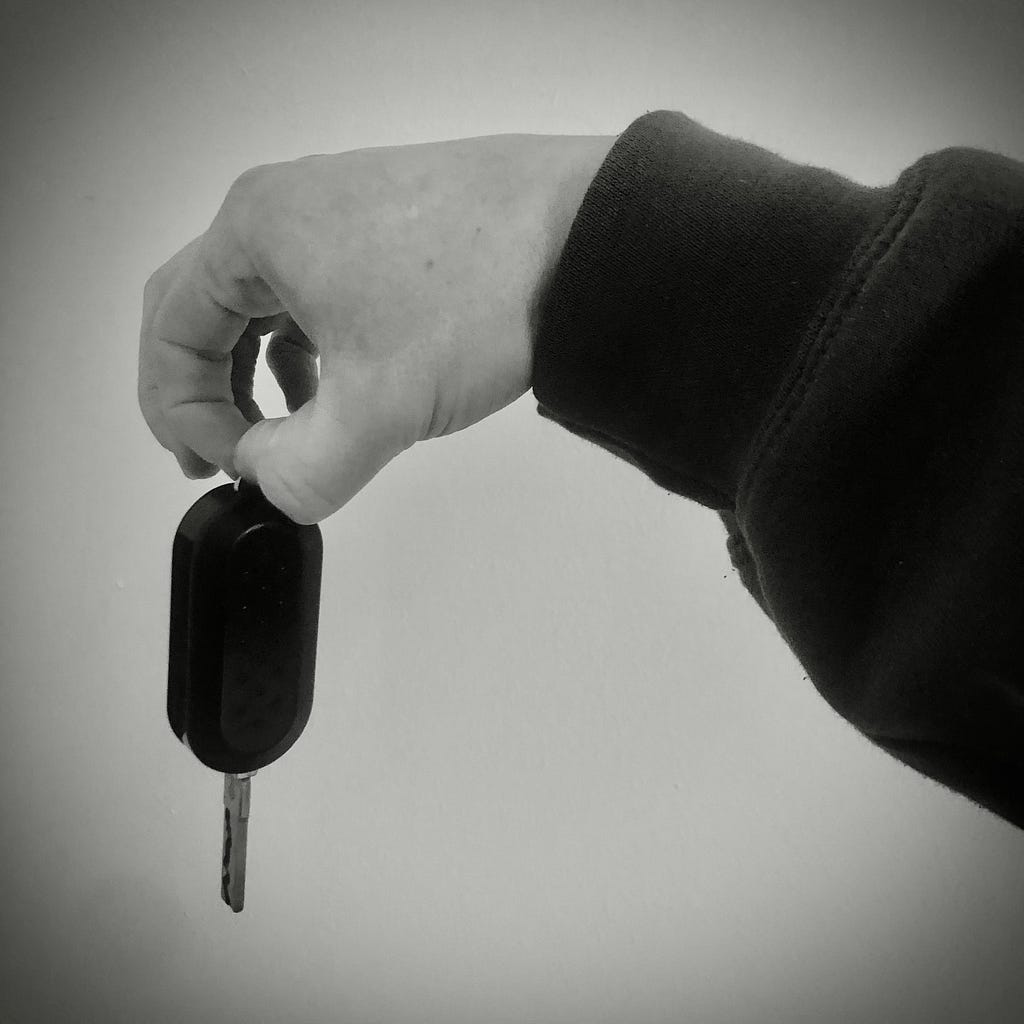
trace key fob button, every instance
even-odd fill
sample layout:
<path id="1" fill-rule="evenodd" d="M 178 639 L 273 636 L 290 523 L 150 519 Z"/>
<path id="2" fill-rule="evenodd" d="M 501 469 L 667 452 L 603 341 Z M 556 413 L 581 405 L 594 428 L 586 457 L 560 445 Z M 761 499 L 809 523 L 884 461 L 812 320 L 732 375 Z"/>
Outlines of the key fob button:
<path id="1" fill-rule="evenodd" d="M 311 703 L 296 687 L 312 684 L 312 666 L 303 663 L 311 624 L 304 620 L 303 558 L 292 534 L 274 522 L 255 525 L 238 538 L 229 553 L 225 581 L 225 616 L 222 647 L 222 733 L 226 742 L 235 749 L 249 753 L 270 749 L 284 740 L 292 729 L 302 727 L 297 720 Z"/>

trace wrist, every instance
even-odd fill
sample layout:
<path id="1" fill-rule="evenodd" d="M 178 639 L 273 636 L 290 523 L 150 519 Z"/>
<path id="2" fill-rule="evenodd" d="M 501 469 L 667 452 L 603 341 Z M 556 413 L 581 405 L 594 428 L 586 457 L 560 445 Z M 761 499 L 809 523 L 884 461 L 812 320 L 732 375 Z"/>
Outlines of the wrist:
<path id="1" fill-rule="evenodd" d="M 542 143 L 538 149 L 537 180 L 543 183 L 541 245 L 540 262 L 530 305 L 531 338 L 535 336 L 536 320 L 540 299 L 558 264 L 574 221 L 591 184 L 618 137 L 614 135 L 598 136 L 571 135 L 567 136 L 536 136 Z"/>

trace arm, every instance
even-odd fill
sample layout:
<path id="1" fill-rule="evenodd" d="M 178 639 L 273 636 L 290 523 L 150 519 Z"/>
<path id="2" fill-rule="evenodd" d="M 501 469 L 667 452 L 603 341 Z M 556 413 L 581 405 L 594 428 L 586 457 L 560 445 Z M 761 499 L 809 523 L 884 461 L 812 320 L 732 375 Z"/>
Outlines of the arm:
<path id="1" fill-rule="evenodd" d="M 726 528 L 730 554 L 742 580 L 831 706 L 877 745 L 917 770 L 1024 828 L 1024 287 L 1024 165 L 999 154 L 959 147 L 924 155 L 885 188 L 866 188 L 825 169 L 797 165 L 754 145 L 717 134 L 675 111 L 655 111 L 635 120 L 619 138 L 587 191 L 541 305 L 533 384 L 540 414 L 633 463 L 659 485 L 716 511 Z"/>

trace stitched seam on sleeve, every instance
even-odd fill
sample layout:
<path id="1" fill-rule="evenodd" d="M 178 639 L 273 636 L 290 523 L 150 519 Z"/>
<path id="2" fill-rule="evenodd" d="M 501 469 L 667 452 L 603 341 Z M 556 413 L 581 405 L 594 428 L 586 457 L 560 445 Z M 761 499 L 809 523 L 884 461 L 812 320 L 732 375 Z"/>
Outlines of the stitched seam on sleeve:
<path id="1" fill-rule="evenodd" d="M 742 534 L 736 534 L 727 540 L 727 549 L 733 563 L 736 568 L 748 562 L 753 562 L 753 556 Z"/>
<path id="2" fill-rule="evenodd" d="M 925 165 L 921 164 L 913 174 L 917 180 L 904 191 L 893 212 L 872 235 L 866 237 L 854 252 L 850 262 L 854 268 L 851 286 L 843 291 L 834 302 L 819 311 L 809 332 L 815 338 L 804 351 L 802 360 L 774 404 L 775 408 L 754 447 L 751 459 L 738 484 L 736 505 L 738 509 L 744 506 L 769 449 L 785 436 L 790 424 L 803 402 L 815 378 L 822 357 L 852 308 L 863 292 L 873 269 L 896 240 L 921 200 L 925 185 Z"/>

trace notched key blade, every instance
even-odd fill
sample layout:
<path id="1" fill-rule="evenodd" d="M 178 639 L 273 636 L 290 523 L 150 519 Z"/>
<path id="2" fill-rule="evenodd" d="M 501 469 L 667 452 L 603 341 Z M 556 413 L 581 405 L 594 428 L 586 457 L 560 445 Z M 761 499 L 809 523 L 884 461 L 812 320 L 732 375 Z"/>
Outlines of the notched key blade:
<path id="1" fill-rule="evenodd" d="M 244 903 L 248 821 L 250 805 L 250 779 L 255 772 L 236 775 L 225 773 L 224 792 L 224 819 L 221 891 L 222 900 L 236 913 L 242 911 Z"/>

